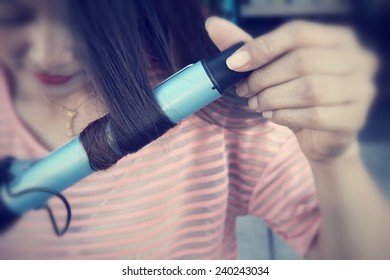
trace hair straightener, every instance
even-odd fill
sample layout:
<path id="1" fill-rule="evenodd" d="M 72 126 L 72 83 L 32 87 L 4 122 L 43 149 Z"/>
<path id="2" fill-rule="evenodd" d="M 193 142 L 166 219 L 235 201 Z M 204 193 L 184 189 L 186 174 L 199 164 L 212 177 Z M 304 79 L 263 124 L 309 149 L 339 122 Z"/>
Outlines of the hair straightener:
<path id="1" fill-rule="evenodd" d="M 3 232 L 9 228 L 25 213 L 33 209 L 47 209 L 56 234 L 60 236 L 65 233 L 69 225 L 71 217 L 71 207 L 61 192 L 93 173 L 88 157 L 78 136 L 61 147 L 55 150 L 46 157 L 36 160 L 17 160 L 8 158 L 1 161 L 0 170 L 4 170 L 0 174 L 0 232 Z M 165 114 L 173 123 L 177 123 L 222 96 L 225 91 L 247 76 L 251 72 L 236 72 L 229 69 L 226 64 L 226 59 L 245 43 L 241 42 L 214 56 L 189 65 L 182 69 L 165 80 L 153 89 L 154 97 Z M 55 195 L 64 202 L 68 213 L 66 224 L 61 231 L 55 221 L 54 216 L 47 204 L 48 200 Z"/>

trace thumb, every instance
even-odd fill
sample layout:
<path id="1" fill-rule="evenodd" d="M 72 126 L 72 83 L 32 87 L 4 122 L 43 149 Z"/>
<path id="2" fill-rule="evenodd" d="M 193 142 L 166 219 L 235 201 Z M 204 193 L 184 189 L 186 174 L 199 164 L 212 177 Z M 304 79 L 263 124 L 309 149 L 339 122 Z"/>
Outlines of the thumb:
<path id="1" fill-rule="evenodd" d="M 250 41 L 254 38 L 243 30 L 234 24 L 224 19 L 214 16 L 207 19 L 205 25 L 210 38 L 218 48 L 218 49 L 222 51 L 235 44 L 242 41 L 246 43 Z"/>

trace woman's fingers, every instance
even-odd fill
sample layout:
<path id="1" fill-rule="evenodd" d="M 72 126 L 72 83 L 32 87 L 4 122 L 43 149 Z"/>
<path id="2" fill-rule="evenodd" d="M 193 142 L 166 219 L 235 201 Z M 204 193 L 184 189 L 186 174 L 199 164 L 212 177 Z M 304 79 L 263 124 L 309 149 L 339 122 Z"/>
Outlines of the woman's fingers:
<path id="1" fill-rule="evenodd" d="M 256 70 L 246 79 L 239 83 L 236 87 L 237 94 L 243 97 L 251 97 L 265 89 L 303 76 L 316 74 L 343 75 L 349 74 L 363 67 L 366 62 L 362 59 L 359 51 L 355 50 L 335 49 L 313 48 L 301 48 L 293 51 L 284 55 L 271 63 Z"/>
<path id="2" fill-rule="evenodd" d="M 373 83 L 362 79 L 358 80 L 354 76 L 346 77 L 327 75 L 308 75 L 282 84 L 267 88 L 260 93 L 249 99 L 248 104 L 251 109 L 260 112 L 292 108 L 290 109 L 318 106 L 323 106 L 340 105 L 359 101 L 370 100 L 375 93 L 375 87 Z"/>
<path id="3" fill-rule="evenodd" d="M 263 116 L 273 122 L 284 126 L 304 129 L 334 132 L 355 133 L 364 125 L 367 108 L 366 106 L 359 106 L 355 104 L 348 104 L 339 106 L 323 107 L 319 106 L 315 107 L 294 109 L 283 109 L 263 112 Z"/>
<path id="4" fill-rule="evenodd" d="M 317 47 L 324 48 L 341 46 L 348 47 L 356 47 L 357 43 L 356 38 L 353 32 L 347 28 L 332 26 L 300 21 L 293 21 L 282 26 L 274 31 L 250 41 L 238 50 L 227 60 L 227 64 L 232 70 L 239 71 L 248 71 L 256 69 L 268 63 L 287 52 L 299 48 L 306 48 Z"/>
<path id="5" fill-rule="evenodd" d="M 375 89 L 371 80 L 376 67 L 376 62 L 371 53 L 360 48 L 354 33 L 349 29 L 337 26 L 330 26 L 314 23 L 298 21 L 288 23 L 269 33 L 254 39 L 247 33 L 228 21 L 218 18 L 213 18 L 207 22 L 207 29 L 210 36 L 219 49 L 223 50 L 239 41 L 243 41 L 247 43 L 225 61 L 230 69 L 237 71 L 254 71 L 247 79 L 238 84 L 237 91 L 239 95 L 249 98 L 249 106 L 253 109 L 263 113 L 265 117 L 278 124 L 290 127 L 294 130 L 305 129 L 315 131 L 330 131 L 344 133 L 356 133 L 362 126 Z"/>

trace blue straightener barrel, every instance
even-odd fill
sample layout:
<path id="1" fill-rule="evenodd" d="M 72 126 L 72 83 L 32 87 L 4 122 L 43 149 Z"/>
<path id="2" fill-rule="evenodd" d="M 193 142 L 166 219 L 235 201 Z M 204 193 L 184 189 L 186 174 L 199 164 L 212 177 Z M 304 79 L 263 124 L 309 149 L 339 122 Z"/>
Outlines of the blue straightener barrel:
<path id="1" fill-rule="evenodd" d="M 46 157 L 24 165 L 18 161 L 14 162 L 9 171 L 12 177 L 11 181 L 7 183 L 7 188 L 0 185 L 0 216 L 12 216 L 17 217 L 28 211 L 43 205 L 52 196 L 48 193 L 42 192 L 32 192 L 19 196 L 10 195 L 10 193 L 20 193 L 32 188 L 41 187 L 53 190 L 59 193 L 63 191 L 94 172 L 90 165 L 87 155 L 78 136 L 66 144 L 52 152 Z M 156 100 L 169 119 L 175 123 L 179 122 L 222 96 L 225 90 L 232 86 L 245 77 L 249 75 L 249 72 L 243 73 L 231 71 L 226 65 L 226 59 L 244 44 L 239 43 L 215 56 L 187 66 L 158 85 L 153 90 Z"/>

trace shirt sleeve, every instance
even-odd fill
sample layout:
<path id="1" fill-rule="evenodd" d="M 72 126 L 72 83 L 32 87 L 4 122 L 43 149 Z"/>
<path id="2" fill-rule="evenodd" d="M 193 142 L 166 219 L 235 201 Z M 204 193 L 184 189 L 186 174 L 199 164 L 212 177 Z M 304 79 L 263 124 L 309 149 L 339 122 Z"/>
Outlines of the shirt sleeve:
<path id="1" fill-rule="evenodd" d="M 249 204 L 249 214 L 256 216 L 264 220 L 273 231 L 302 257 L 306 254 L 320 226 L 320 218 L 318 202 L 315 190 L 313 177 L 310 166 L 306 158 L 301 151 L 297 142 L 295 135 L 291 135 L 279 150 L 264 170 L 260 179 L 253 191 Z"/>

